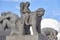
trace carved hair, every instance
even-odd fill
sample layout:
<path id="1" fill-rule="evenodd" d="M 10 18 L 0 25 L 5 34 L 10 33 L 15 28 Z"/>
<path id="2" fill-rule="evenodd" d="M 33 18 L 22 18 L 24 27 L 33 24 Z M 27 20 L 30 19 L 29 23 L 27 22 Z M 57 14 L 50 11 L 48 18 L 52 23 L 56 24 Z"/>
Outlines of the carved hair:
<path id="1" fill-rule="evenodd" d="M 37 9 L 37 12 L 41 12 L 41 11 L 45 12 L 46 11 L 42 8 Z"/>

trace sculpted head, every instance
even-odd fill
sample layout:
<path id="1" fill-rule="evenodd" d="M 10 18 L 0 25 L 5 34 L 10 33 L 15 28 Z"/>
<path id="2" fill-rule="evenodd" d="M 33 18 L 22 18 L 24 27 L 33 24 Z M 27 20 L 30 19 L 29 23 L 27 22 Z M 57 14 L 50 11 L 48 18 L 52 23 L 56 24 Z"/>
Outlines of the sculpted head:
<path id="1" fill-rule="evenodd" d="M 28 7 L 30 6 L 30 3 L 28 2 L 21 2 L 20 5 L 20 9 L 21 13 L 25 14 L 26 13 L 28 12 L 29 14 L 30 11 Z"/>
<path id="2" fill-rule="evenodd" d="M 20 4 L 20 8 L 25 6 L 23 5 L 26 3 L 22 2 Z"/>
<path id="3" fill-rule="evenodd" d="M 27 8 L 28 7 L 30 6 L 30 3 L 28 2 L 25 3 Z"/>
<path id="4" fill-rule="evenodd" d="M 4 12 L 0 15 L 2 16 L 6 16 L 7 14 L 8 13 Z"/>
<path id="5" fill-rule="evenodd" d="M 38 16 L 43 16 L 45 11 L 43 8 L 38 8 L 40 9 L 36 9 L 38 10 L 36 11 Z"/>
<path id="6" fill-rule="evenodd" d="M 11 14 L 13 13 L 9 11 L 8 12 L 4 12 L 0 15 L 2 16 L 5 16 L 9 14 Z"/>

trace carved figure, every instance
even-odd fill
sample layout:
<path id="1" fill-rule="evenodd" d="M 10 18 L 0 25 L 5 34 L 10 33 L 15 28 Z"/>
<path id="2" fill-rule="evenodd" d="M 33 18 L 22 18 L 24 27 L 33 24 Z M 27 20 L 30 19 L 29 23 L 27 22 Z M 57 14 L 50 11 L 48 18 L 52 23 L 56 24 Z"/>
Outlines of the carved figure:
<path id="1" fill-rule="evenodd" d="M 30 11 L 28 7 L 30 6 L 30 3 L 29 2 L 23 3 L 25 2 L 21 2 L 20 5 L 20 9 L 21 13 L 29 13 Z"/>
<path id="2" fill-rule="evenodd" d="M 24 27 L 24 34 L 30 34 L 30 29 L 29 31 L 30 27 L 30 11 L 28 7 L 29 7 L 30 3 L 29 2 L 23 3 L 23 1 L 20 5 L 21 10 L 20 8 L 21 12 L 22 24 L 24 25 L 23 29 Z"/>
<path id="3" fill-rule="evenodd" d="M 58 32 L 55 30 L 51 28 L 44 28 L 41 30 L 41 34 L 43 34 L 43 35 L 48 37 L 48 40 L 57 40 L 57 36 Z"/>
<path id="4" fill-rule="evenodd" d="M 42 18 L 42 17 L 44 14 L 45 10 L 42 8 L 38 8 L 36 12 L 37 13 L 36 16 L 37 14 L 36 19 L 37 20 L 36 23 L 37 32 L 40 33 L 41 33 L 41 24 L 40 26 Z"/>
<path id="5" fill-rule="evenodd" d="M 8 12 L 6 16 L 3 17 L 3 26 L 6 30 L 6 26 L 7 27 L 11 29 L 11 31 L 10 35 L 19 34 L 17 28 L 15 24 L 17 20 L 19 17 L 17 15 L 13 14 L 10 12 Z"/>

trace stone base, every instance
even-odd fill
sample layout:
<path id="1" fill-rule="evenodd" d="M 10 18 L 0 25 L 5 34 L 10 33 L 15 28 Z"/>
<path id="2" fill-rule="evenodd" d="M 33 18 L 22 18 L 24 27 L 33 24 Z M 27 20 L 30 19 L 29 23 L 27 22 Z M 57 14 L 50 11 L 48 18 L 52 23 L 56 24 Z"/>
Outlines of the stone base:
<path id="1" fill-rule="evenodd" d="M 18 36 L 6 36 L 6 40 L 38 40 L 38 35 L 20 35 Z"/>
<path id="2" fill-rule="evenodd" d="M 6 37 L 4 36 L 0 36 L 0 40 L 6 40 Z"/>
<path id="3" fill-rule="evenodd" d="M 41 34 L 39 34 L 39 38 L 37 39 L 42 40 L 47 40 L 49 39 L 45 36 Z"/>

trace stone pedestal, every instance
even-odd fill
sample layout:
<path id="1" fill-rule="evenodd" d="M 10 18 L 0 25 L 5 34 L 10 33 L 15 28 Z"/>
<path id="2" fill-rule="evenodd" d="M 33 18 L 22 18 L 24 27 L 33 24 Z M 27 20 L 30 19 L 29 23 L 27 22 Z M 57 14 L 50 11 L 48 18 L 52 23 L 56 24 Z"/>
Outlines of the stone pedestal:
<path id="1" fill-rule="evenodd" d="M 45 36 L 41 34 L 37 35 L 39 36 L 38 39 L 39 40 L 47 40 L 49 39 Z"/>
<path id="2" fill-rule="evenodd" d="M 6 40 L 38 40 L 38 35 L 20 35 L 18 36 L 6 36 Z"/>
<path id="3" fill-rule="evenodd" d="M 0 36 L 0 40 L 6 40 L 6 37 L 4 36 Z"/>
<path id="4" fill-rule="evenodd" d="M 6 36 L 6 40 L 47 40 L 49 39 L 41 34 L 39 35 L 25 35 L 13 36 Z"/>

